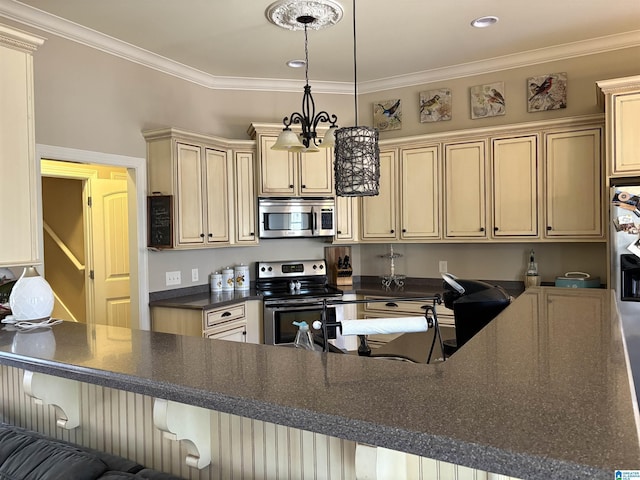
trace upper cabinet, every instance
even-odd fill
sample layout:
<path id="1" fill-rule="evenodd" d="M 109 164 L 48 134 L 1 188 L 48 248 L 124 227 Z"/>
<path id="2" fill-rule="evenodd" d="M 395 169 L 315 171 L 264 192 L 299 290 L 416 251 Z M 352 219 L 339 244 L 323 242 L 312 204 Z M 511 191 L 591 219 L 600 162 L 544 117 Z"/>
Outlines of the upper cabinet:
<path id="1" fill-rule="evenodd" d="M 255 192 L 253 180 L 253 152 L 248 142 L 237 143 L 173 129 L 163 129 L 143 133 L 147 141 L 147 151 L 149 190 L 152 194 L 172 195 L 172 208 L 174 213 L 173 248 L 202 248 L 219 246 L 257 244 L 255 232 Z"/>
<path id="2" fill-rule="evenodd" d="M 491 189 L 493 237 L 498 238 L 521 237 L 538 237 L 538 189 L 539 185 L 538 176 L 538 134 L 508 136 L 491 139 Z"/>
<path id="3" fill-rule="evenodd" d="M 40 234 L 42 227 L 38 205 L 39 180 L 35 152 L 34 117 L 33 52 L 44 43 L 44 39 L 0 24 L 0 170 L 6 174 L 0 193 L 0 204 L 2 208 L 0 215 L 0 228 L 4 233 L 0 238 L 0 266 L 34 265 L 40 262 Z"/>
<path id="4" fill-rule="evenodd" d="M 607 174 L 614 177 L 635 176 L 640 175 L 640 139 L 638 135 L 640 128 L 640 75 L 597 82 L 605 96 L 606 128 L 607 142 Z"/>
<path id="5" fill-rule="evenodd" d="M 445 234 L 446 238 L 487 238 L 486 225 L 486 142 L 481 140 L 459 143 L 448 143 L 444 145 Z"/>
<path id="6" fill-rule="evenodd" d="M 545 163 L 546 237 L 559 239 L 564 237 L 575 238 L 603 238 L 603 193 L 601 141 L 601 128 L 586 128 L 582 129 L 569 129 L 545 133 Z"/>
<path id="7" fill-rule="evenodd" d="M 258 195 L 268 197 L 276 197 L 281 196 L 288 197 L 297 196 L 320 197 L 334 195 L 333 164 L 333 149 L 320 149 L 316 152 L 304 152 L 294 153 L 286 151 L 272 150 L 272 146 L 276 143 L 279 134 L 282 130 L 282 125 L 262 124 L 252 124 L 249 133 L 255 139 L 258 150 Z"/>

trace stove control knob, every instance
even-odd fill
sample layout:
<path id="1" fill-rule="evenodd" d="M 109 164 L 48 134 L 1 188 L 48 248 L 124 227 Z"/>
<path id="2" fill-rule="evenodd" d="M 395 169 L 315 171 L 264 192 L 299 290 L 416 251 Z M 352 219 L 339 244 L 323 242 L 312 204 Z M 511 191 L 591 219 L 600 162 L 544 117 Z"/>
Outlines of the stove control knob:
<path id="1" fill-rule="evenodd" d="M 318 268 L 317 265 L 314 264 L 313 267 L 314 271 L 315 270 Z"/>
<path id="2" fill-rule="evenodd" d="M 262 267 L 261 268 L 261 272 L 265 272 L 265 270 L 266 270 L 264 266 Z"/>
<path id="3" fill-rule="evenodd" d="M 319 266 L 320 270 L 323 270 L 324 266 L 322 264 Z"/>

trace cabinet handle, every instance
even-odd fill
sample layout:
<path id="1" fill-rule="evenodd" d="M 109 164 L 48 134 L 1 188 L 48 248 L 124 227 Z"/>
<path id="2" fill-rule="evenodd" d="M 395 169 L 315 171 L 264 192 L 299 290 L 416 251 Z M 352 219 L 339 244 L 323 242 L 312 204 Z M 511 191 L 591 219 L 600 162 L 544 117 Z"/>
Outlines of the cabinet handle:
<path id="1" fill-rule="evenodd" d="M 342 234 L 342 231 L 341 230 L 337 230 L 337 234 Z"/>
<path id="2" fill-rule="evenodd" d="M 547 231 L 551 231 L 552 229 L 552 227 L 550 226 L 548 226 L 546 227 Z"/>
<path id="3" fill-rule="evenodd" d="M 225 311 L 225 312 L 221 314 L 221 317 L 226 317 L 231 316 L 231 313 L 229 311 Z"/>
<path id="4" fill-rule="evenodd" d="M 208 237 L 212 238 L 210 237 L 213 237 L 213 233 L 209 233 L 208 236 Z"/>
<path id="5" fill-rule="evenodd" d="M 498 231 L 500 229 L 497 227 L 498 226 L 494 227 L 494 231 Z"/>
<path id="6" fill-rule="evenodd" d="M 396 307 L 397 309 L 398 305 L 396 303 L 392 302 L 388 302 L 384 305 L 387 307 Z"/>

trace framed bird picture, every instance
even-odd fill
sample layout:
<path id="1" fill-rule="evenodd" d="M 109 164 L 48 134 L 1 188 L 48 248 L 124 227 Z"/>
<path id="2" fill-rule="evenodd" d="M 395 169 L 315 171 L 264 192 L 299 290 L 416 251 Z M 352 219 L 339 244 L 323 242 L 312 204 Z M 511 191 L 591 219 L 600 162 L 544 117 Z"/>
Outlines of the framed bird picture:
<path id="1" fill-rule="evenodd" d="M 435 122 L 451 120 L 452 116 L 452 105 L 451 90 L 447 88 L 442 88 L 440 89 L 425 91 L 419 93 L 420 105 L 420 123 Z"/>
<path id="2" fill-rule="evenodd" d="M 401 129 L 402 125 L 402 116 L 401 99 L 392 99 L 394 100 L 389 100 L 374 102 L 373 107 L 373 126 L 380 131 L 395 130 Z"/>
<path id="3" fill-rule="evenodd" d="M 504 82 L 496 82 L 490 84 L 474 86 L 470 90 L 471 112 L 471 118 L 476 119 L 485 118 L 494 116 L 505 115 L 506 109 L 506 102 L 505 97 Z"/>
<path id="4" fill-rule="evenodd" d="M 552 110 L 566 108 L 567 104 L 567 73 L 555 73 L 532 77 L 527 79 L 527 104 L 528 112 L 535 112 Z"/>

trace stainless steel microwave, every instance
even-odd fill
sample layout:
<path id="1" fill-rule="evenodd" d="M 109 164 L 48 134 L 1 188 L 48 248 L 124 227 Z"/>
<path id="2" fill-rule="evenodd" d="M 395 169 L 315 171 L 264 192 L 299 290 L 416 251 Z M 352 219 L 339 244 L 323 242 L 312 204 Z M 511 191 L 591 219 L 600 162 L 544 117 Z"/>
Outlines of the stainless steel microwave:
<path id="1" fill-rule="evenodd" d="M 335 235 L 335 200 L 331 198 L 258 198 L 259 224 L 259 238 L 288 238 L 311 237 L 326 237 Z"/>

